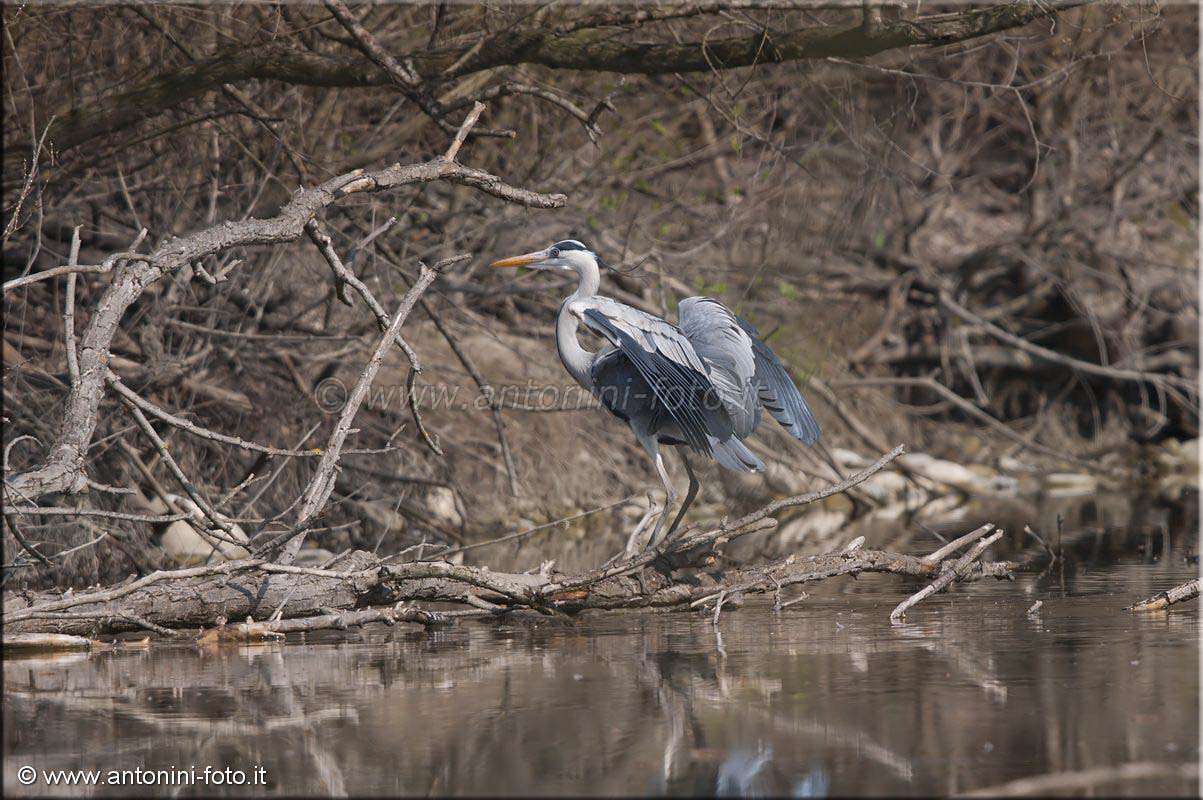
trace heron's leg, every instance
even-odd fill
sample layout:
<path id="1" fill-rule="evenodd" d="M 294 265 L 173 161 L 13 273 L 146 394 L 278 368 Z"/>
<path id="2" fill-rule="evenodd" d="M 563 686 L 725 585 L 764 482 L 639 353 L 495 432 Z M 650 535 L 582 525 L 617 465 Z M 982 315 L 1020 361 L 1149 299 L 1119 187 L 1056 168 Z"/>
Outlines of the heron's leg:
<path id="1" fill-rule="evenodd" d="M 651 491 L 648 492 L 649 508 L 629 536 L 624 551 L 619 554 L 622 558 L 631 558 L 637 555 L 655 539 L 666 515 L 670 498 L 666 498 L 665 507 L 657 512 Z M 666 489 L 673 491 L 664 471 L 658 443 L 655 436 L 635 430 L 636 438 L 646 451 L 659 472 Z M 651 518 L 658 514 L 655 531 L 650 537 L 646 535 L 650 525 Z"/>
<path id="2" fill-rule="evenodd" d="M 642 535 L 647 529 L 656 511 L 654 503 L 649 503 L 649 507 L 635 527 L 629 535 L 625 548 L 617 553 L 601 565 L 603 569 L 621 558 L 630 558 L 638 554 L 640 549 L 638 545 Z"/>
<path id="3" fill-rule="evenodd" d="M 686 471 L 689 477 L 689 485 L 683 503 L 674 520 L 665 535 L 666 538 L 671 537 L 679 525 L 686 512 L 691 505 L 695 498 L 700 485 L 694 473 L 684 448 L 679 447 L 678 451 L 685 466 Z"/>
<path id="4" fill-rule="evenodd" d="M 648 543 L 648 548 L 654 547 L 659 544 L 670 509 L 676 502 L 679 496 L 667 474 L 662 455 L 653 440 L 654 451 L 653 457 L 656 468 L 666 491 L 666 498 L 664 508 Z"/>

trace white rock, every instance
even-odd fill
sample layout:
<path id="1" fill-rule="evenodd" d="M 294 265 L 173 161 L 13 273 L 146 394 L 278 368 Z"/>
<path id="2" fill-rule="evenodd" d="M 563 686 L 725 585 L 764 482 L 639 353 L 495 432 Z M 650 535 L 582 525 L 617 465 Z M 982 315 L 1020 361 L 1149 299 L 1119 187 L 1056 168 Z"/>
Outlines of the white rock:
<path id="1" fill-rule="evenodd" d="M 828 540 L 844 528 L 851 516 L 845 511 L 835 511 L 818 508 L 791 521 L 781 528 L 778 537 L 782 548 L 787 550 L 793 545 L 800 543 L 814 544 Z"/>
<path id="2" fill-rule="evenodd" d="M 160 540 L 160 545 L 169 557 L 179 566 L 189 566 L 210 563 L 218 563 L 228 560 L 236 560 L 249 557 L 249 551 L 245 548 L 215 539 L 212 544 L 204 539 L 193 525 L 182 519 L 169 524 Z"/>
<path id="3" fill-rule="evenodd" d="M 874 509 L 868 514 L 868 518 L 876 520 L 897 520 L 902 518 L 914 510 L 914 506 L 905 502 L 895 501 Z"/>
<path id="4" fill-rule="evenodd" d="M 187 520 L 179 520 L 169 523 L 159 542 L 168 557 L 179 566 L 188 566 L 247 558 L 250 554 L 246 548 L 213 538 L 211 543 L 202 536 L 197 527 L 207 531 L 206 519 L 200 508 L 188 497 L 168 494 L 172 502 L 196 521 L 195 525 Z M 219 531 L 219 535 L 245 542 L 248 538 L 242 528 L 235 523 L 227 523 L 230 529 L 229 533 Z M 169 510 L 167 504 L 156 496 L 148 503 L 153 513 L 166 514 Z M 229 518 L 217 512 L 216 517 L 224 521 Z"/>
<path id="5" fill-rule="evenodd" d="M 949 494 L 934 499 L 922 507 L 918 514 L 920 518 L 933 521 L 955 521 L 965 517 L 968 510 L 968 504 L 963 496 L 955 494 Z"/>
<path id="6" fill-rule="evenodd" d="M 999 458 L 998 463 L 999 468 L 1007 472 L 1028 473 L 1032 473 L 1037 471 L 1037 467 L 1012 456 L 1004 456 Z"/>
<path id="7" fill-rule="evenodd" d="M 810 479 L 803 473 L 797 470 L 791 469 L 783 464 L 771 460 L 767 465 L 761 476 L 767 489 L 777 495 L 790 496 L 806 492 L 810 485 Z"/>
<path id="8" fill-rule="evenodd" d="M 1052 473 L 1045 476 L 1045 485 L 1049 496 L 1060 497 L 1077 496 L 1096 492 L 1099 487 L 1099 479 L 1095 476 L 1086 474 L 1070 473 Z"/>
<path id="9" fill-rule="evenodd" d="M 1020 481 L 1013 476 L 1001 475 L 979 476 L 983 493 L 1003 497 L 1014 497 L 1020 495 Z"/>
<path id="10" fill-rule="evenodd" d="M 937 483 L 971 493 L 980 492 L 982 487 L 982 478 L 963 465 L 951 461 L 935 458 L 927 454 L 915 453 L 901 456 L 898 460 L 904 467 Z"/>
<path id="11" fill-rule="evenodd" d="M 458 529 L 462 523 L 462 518 L 457 508 L 453 491 L 447 487 L 438 486 L 429 488 L 426 493 L 425 505 L 429 513 L 437 520 L 452 528 Z"/>
<path id="12" fill-rule="evenodd" d="M 1168 440 L 1161 445 L 1155 453 L 1154 459 L 1164 472 L 1177 472 L 1198 473 L 1199 467 L 1200 439 L 1194 439 L 1185 441 Z"/>
<path id="13" fill-rule="evenodd" d="M 848 449 L 840 448 L 830 448 L 831 455 L 837 464 L 846 469 L 858 470 L 868 466 L 873 460 Z"/>
<path id="14" fill-rule="evenodd" d="M 329 550 L 324 548 L 307 547 L 301 549 L 296 555 L 293 564 L 299 567 L 319 567 L 333 558 L 336 554 Z"/>
<path id="15" fill-rule="evenodd" d="M 882 471 L 871 476 L 859 485 L 859 489 L 873 499 L 881 503 L 887 503 L 907 499 L 909 495 L 923 492 L 909 481 L 905 475 L 895 471 Z"/>

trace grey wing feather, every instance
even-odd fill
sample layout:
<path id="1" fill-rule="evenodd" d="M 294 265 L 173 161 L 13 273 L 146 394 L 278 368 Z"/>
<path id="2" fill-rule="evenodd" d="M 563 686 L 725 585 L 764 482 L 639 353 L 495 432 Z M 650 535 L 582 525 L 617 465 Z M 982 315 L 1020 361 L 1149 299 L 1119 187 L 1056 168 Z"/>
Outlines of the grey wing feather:
<path id="1" fill-rule="evenodd" d="M 759 332 L 754 325 L 742 318 L 736 317 L 737 322 L 751 340 L 755 363 L 754 379 L 761 402 L 765 408 L 784 429 L 796 438 L 809 445 L 817 442 L 820 436 L 820 428 L 811 410 L 780 361 L 768 346 L 761 341 Z"/>
<path id="2" fill-rule="evenodd" d="M 730 470 L 738 472 L 759 472 L 764 470 L 764 463 L 739 439 L 733 436 L 724 442 L 712 441 L 715 460 L 721 465 Z"/>
<path id="3" fill-rule="evenodd" d="M 680 301 L 678 308 L 678 318 L 681 329 L 707 367 L 711 379 L 732 418 L 737 437 L 744 437 L 751 434 L 758 422 L 758 401 L 753 379 L 755 371 L 754 353 L 751 339 L 739 325 L 735 316 L 721 303 L 709 297 L 691 297 Z"/>
<path id="4" fill-rule="evenodd" d="M 599 312 L 616 327 L 626 332 L 646 350 L 659 353 L 676 363 L 705 374 L 705 366 L 689 341 L 680 329 L 664 320 L 609 298 L 595 296 L 575 301 L 574 305 L 578 311 L 584 308 L 593 308 Z"/>
<path id="5" fill-rule="evenodd" d="M 679 428 L 690 446 L 696 451 L 708 456 L 712 455 L 711 437 L 723 441 L 731 437 L 733 430 L 731 418 L 721 403 L 704 365 L 686 338 L 674 325 L 607 298 L 594 297 L 575 301 L 569 309 L 579 316 L 591 330 L 603 336 L 627 357 L 654 392 L 657 402 L 655 412 L 667 415 Z"/>

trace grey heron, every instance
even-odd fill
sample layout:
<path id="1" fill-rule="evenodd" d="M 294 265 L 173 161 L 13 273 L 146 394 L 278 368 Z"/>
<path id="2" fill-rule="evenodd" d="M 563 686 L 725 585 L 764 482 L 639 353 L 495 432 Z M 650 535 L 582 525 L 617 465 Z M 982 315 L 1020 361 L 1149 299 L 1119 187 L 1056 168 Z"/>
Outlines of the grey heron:
<path id="1" fill-rule="evenodd" d="M 792 436 L 811 446 L 821 435 L 813 414 L 776 355 L 761 339 L 758 329 L 711 297 L 690 297 L 679 301 L 677 325 L 599 294 L 601 258 L 578 240 L 563 240 L 539 251 L 495 261 L 493 267 L 516 267 L 577 273 L 578 287 L 561 305 L 556 324 L 556 344 L 559 357 L 569 374 L 615 416 L 627 423 L 651 458 L 666 492 L 666 502 L 647 545 L 652 548 L 676 529 L 700 488 L 684 448 L 713 459 L 730 471 L 759 472 L 765 464 L 742 442 L 758 428 L 763 408 Z M 660 445 L 677 445 L 690 479 L 683 505 L 666 532 L 663 526 L 678 496 L 665 468 Z M 610 344 L 593 353 L 583 347 L 577 335 L 581 324 Z"/>

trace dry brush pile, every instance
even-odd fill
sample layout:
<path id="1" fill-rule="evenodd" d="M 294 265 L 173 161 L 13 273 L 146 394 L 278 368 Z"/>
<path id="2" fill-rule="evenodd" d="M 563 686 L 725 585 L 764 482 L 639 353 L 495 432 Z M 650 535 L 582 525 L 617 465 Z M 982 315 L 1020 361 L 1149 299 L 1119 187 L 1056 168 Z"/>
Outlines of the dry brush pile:
<path id="1" fill-rule="evenodd" d="M 941 13 L 823 3 L 704 3 L 639 7 L 348 6 L 332 0 L 320 5 L 7 7 L 5 11 L 4 454 L 5 584 L 40 588 L 140 579 L 94 597 L 9 596 L 8 619 L 39 630 L 169 629 L 249 616 L 281 626 L 391 618 L 398 602 L 431 598 L 469 604 L 474 615 L 520 606 L 554 614 L 616 605 L 707 605 L 719 611 L 728 597 L 863 569 L 962 579 L 1006 573 L 1005 562 L 914 558 L 862 548 L 758 567 L 717 562 L 714 547 L 769 521 L 694 527 L 658 553 L 594 570 L 640 516 L 645 463 L 624 430 L 595 410 L 544 409 L 497 388 L 567 384 L 553 356 L 550 320 L 565 289 L 537 277 L 489 274 L 489 256 L 570 236 L 586 240 L 616 267 L 602 291 L 668 318 L 678 296 L 712 293 L 757 321 L 803 383 L 832 443 L 882 454 L 895 442 L 978 462 L 1016 456 L 1053 467 L 1086 463 L 1132 472 L 1147 443 L 1198 436 L 1194 19 L 1182 9 L 1023 2 Z M 755 486 L 711 479 L 708 502 L 717 517 L 754 512 L 773 494 L 801 498 L 851 484 L 823 458 L 766 431 L 758 448 L 778 477 Z M 165 580 L 173 561 L 165 540 L 192 530 L 190 557 L 211 563 Z M 565 529 L 545 521 L 572 517 L 568 540 L 544 553 L 537 537 Z M 439 404 L 424 390 L 461 387 L 469 409 Z M 537 567 L 527 576 L 464 566 L 464 561 Z M 254 606 L 239 605 L 228 586 L 257 586 Z M 203 609 L 170 611 L 184 585 Z"/>

